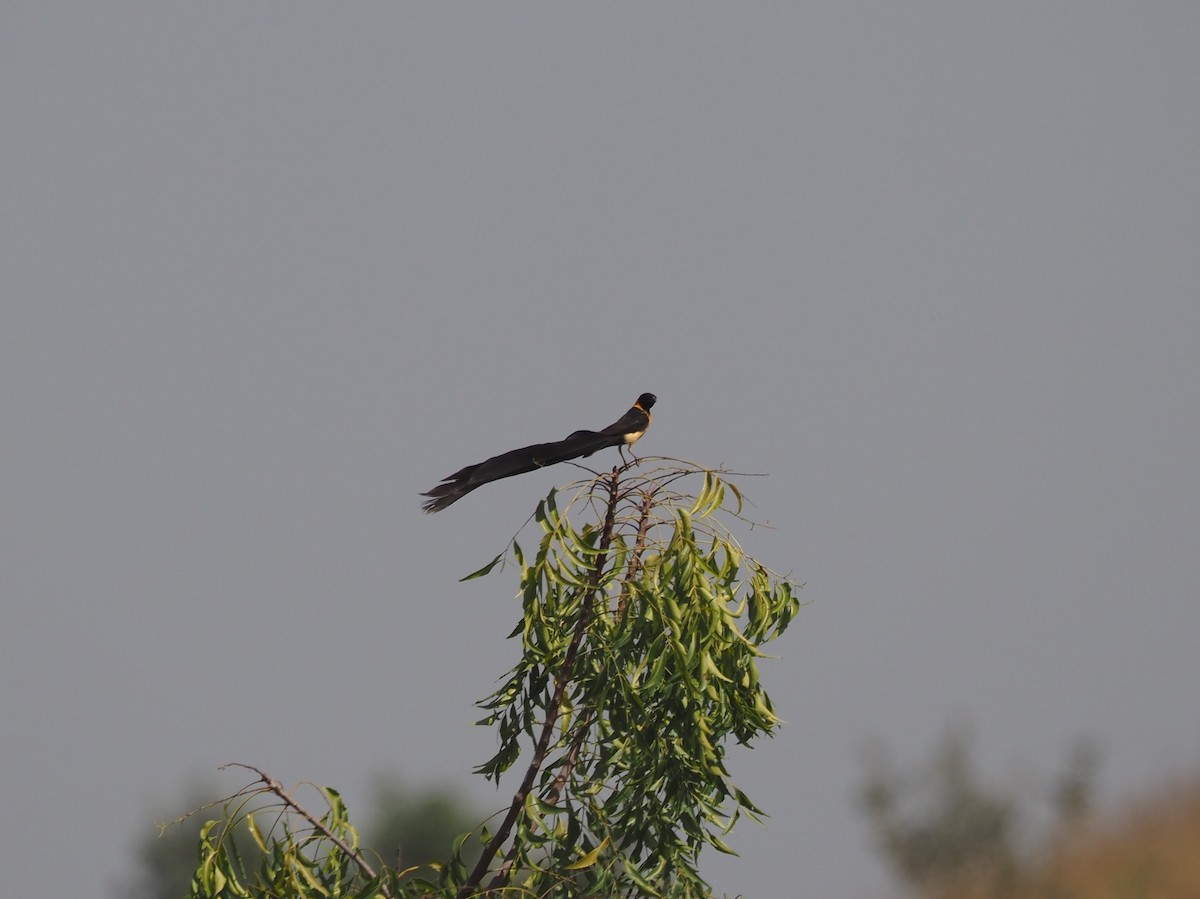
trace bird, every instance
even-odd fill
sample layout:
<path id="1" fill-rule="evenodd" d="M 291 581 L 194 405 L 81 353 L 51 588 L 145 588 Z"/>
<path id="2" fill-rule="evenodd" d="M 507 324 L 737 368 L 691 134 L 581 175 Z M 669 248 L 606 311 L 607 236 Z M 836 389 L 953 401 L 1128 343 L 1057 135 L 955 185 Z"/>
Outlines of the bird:
<path id="1" fill-rule="evenodd" d="M 425 512 L 432 513 L 446 508 L 471 491 L 490 482 L 577 458 L 590 456 L 598 450 L 612 446 L 617 446 L 624 462 L 624 448 L 639 440 L 650 425 L 652 418 L 650 410 L 657 401 L 653 393 L 642 393 L 632 407 L 614 423 L 598 431 L 577 430 L 562 440 L 522 447 L 490 458 L 481 463 L 467 466 L 443 479 L 441 484 L 420 495 L 430 498 L 422 505 Z"/>

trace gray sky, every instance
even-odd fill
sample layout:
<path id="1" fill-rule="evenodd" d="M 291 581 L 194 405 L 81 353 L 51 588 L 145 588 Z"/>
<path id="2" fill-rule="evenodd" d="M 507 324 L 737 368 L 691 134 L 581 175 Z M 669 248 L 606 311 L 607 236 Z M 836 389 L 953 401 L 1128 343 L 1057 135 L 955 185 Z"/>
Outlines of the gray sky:
<path id="1" fill-rule="evenodd" d="M 515 658 L 512 572 L 462 585 L 456 579 L 493 556 L 565 468 L 492 485 L 433 518 L 420 513 L 417 492 L 481 456 L 614 420 L 642 390 L 658 394 L 655 425 L 639 449 L 771 474 L 744 484 L 774 530 L 753 533 L 746 549 L 805 583 L 806 607 L 764 673 L 788 727 L 775 739 L 733 760 L 734 778 L 774 816 L 734 831 L 741 858 L 705 861 L 715 889 L 752 896 L 878 897 L 887 883 L 852 804 L 866 738 L 881 736 L 905 759 L 921 756 L 951 719 L 971 720 L 987 770 L 1051 772 L 1077 735 L 1101 741 L 1106 798 L 1125 796 L 1199 759 L 1200 403 L 1200 6 L 1188 3 L 938 4 L 158 4 L 7 4 L 0 39 L 3 305 L 0 311 L 0 565 L 3 581 L 0 867 L 11 895 L 104 896 L 157 803 L 181 802 L 186 780 L 232 759 L 340 788 L 364 812 L 371 773 L 452 781 L 497 808 L 507 799 L 468 774 L 495 746 L 472 705 Z"/>

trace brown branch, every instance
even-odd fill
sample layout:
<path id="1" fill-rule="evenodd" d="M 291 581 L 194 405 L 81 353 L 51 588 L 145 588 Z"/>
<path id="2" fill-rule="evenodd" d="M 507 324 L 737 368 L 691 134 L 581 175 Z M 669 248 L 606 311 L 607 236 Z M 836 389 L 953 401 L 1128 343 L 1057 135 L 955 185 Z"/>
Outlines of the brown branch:
<path id="1" fill-rule="evenodd" d="M 595 718 L 595 714 L 588 714 L 577 728 L 576 733 L 564 762 L 552 785 L 542 797 L 542 802 L 550 806 L 557 806 L 567 781 L 577 762 L 584 740 Z M 515 841 L 497 872 L 489 884 L 489 890 L 499 888 L 506 881 L 519 853 L 519 846 Z M 535 829 L 536 822 L 531 822 L 531 829 Z"/>
<path id="2" fill-rule="evenodd" d="M 556 678 L 554 690 L 544 723 L 527 770 L 502 823 L 485 848 L 473 870 L 457 895 L 460 899 L 473 895 L 512 829 L 533 787 L 534 782 L 548 754 L 554 730 L 560 717 L 568 685 L 572 678 L 579 650 L 592 617 L 595 597 L 606 562 L 614 525 L 618 493 L 620 469 L 614 468 L 609 479 L 609 495 L 602 534 L 590 581 L 572 637 L 563 661 L 563 667 Z M 512 866 L 507 860 L 486 888 L 490 892 L 502 887 Z"/>
<path id="3" fill-rule="evenodd" d="M 629 597 L 629 586 L 636 578 L 640 571 L 642 556 L 645 550 L 648 531 L 651 525 L 651 519 L 650 514 L 653 508 L 656 491 L 651 490 L 643 493 L 642 502 L 639 513 L 639 520 L 636 540 L 619 597 L 616 612 L 616 619 L 619 623 L 624 616 Z"/>
<path id="4" fill-rule="evenodd" d="M 379 875 L 360 853 L 349 845 L 294 799 L 279 782 L 255 766 L 239 763 L 229 763 L 219 768 L 239 767 L 253 772 L 258 775 L 266 790 L 277 796 L 283 803 L 309 822 L 314 829 L 344 852 L 353 860 L 368 879 L 375 880 Z M 380 882 L 380 893 L 387 899 L 391 899 L 391 893 L 384 884 Z"/>

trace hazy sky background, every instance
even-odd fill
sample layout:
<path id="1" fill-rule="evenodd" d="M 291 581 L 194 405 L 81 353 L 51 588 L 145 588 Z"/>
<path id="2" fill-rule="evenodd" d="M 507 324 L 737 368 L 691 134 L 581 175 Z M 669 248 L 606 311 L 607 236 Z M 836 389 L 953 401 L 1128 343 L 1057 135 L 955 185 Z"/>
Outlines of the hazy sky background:
<path id="1" fill-rule="evenodd" d="M 496 483 L 432 518 L 416 496 L 458 467 L 514 446 L 612 422 L 642 390 L 658 394 L 655 424 L 638 449 L 770 474 L 743 484 L 774 530 L 754 532 L 745 548 L 805 584 L 806 606 L 763 674 L 788 725 L 776 739 L 733 759 L 733 776 L 773 817 L 734 831 L 741 858 L 704 860 L 717 894 L 877 897 L 888 883 L 853 804 L 865 741 L 877 735 L 908 760 L 922 757 L 952 719 L 971 721 L 988 774 L 1052 773 L 1076 736 L 1100 741 L 1106 800 L 1150 786 L 1200 760 L 1200 388 L 1200 5 L 1194 3 L 834 4 L 173 4 L 9 2 L 0 29 L 0 254 L 0 521 L 1 869 L 7 895 L 105 897 L 164 808 L 181 811 L 187 781 L 232 760 L 342 788 L 355 813 L 376 771 L 450 782 L 497 809 L 510 798 L 467 773 L 495 747 L 474 706 L 516 657 L 513 572 L 461 585 L 456 579 L 493 556 L 566 468 Z"/>

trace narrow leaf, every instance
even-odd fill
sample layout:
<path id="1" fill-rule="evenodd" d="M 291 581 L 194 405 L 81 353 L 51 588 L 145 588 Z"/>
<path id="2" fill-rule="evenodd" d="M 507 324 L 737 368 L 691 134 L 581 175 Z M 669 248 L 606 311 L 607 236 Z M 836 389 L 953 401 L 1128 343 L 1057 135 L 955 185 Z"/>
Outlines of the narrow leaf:
<path id="1" fill-rule="evenodd" d="M 459 582 L 463 582 L 482 577 L 490 573 L 493 569 L 504 557 L 504 553 L 502 552 L 480 569 L 461 578 Z"/>
<path id="2" fill-rule="evenodd" d="M 610 840 L 607 836 L 595 849 L 588 853 L 576 862 L 566 866 L 566 870 L 581 870 L 593 866 L 597 861 L 603 850 L 608 846 Z"/>

